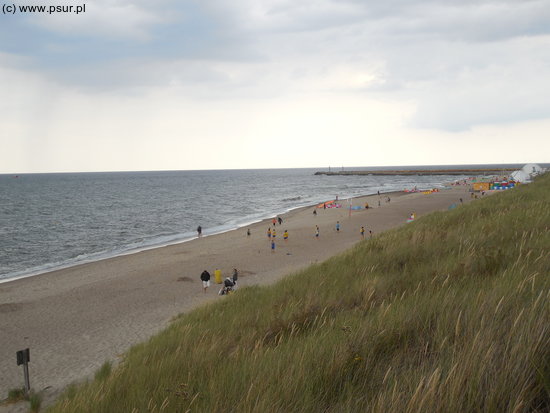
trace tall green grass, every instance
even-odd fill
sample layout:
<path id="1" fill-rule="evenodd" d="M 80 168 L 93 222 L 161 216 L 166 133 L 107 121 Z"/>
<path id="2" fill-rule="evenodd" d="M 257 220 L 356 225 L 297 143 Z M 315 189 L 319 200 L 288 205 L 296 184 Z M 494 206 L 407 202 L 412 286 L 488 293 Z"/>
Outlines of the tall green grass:
<path id="1" fill-rule="evenodd" d="M 550 173 L 529 184 L 450 211 L 434 214 L 361 243 L 348 252 L 285 278 L 272 287 L 251 287 L 178 318 L 167 330 L 129 351 L 118 368 L 62 398 L 50 412 L 372 412 L 550 412 Z"/>

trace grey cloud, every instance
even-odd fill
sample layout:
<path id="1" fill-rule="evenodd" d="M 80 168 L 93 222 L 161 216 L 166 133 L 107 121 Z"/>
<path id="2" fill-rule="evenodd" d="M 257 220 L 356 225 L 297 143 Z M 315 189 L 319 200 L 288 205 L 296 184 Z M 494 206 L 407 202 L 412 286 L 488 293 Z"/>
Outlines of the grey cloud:
<path id="1" fill-rule="evenodd" d="M 97 93 L 109 92 L 124 94 L 141 93 L 142 89 L 175 87 L 191 98 L 208 99 L 223 97 L 254 98 L 284 95 L 312 73 L 330 72 L 335 66 L 348 66 L 358 72 L 364 70 L 377 78 L 367 87 L 357 87 L 353 92 L 376 98 L 389 97 L 415 102 L 418 108 L 411 125 L 461 131 L 477 124 L 548 116 L 547 80 L 550 76 L 549 60 L 550 8 L 545 0 L 520 1 L 390 0 L 385 2 L 370 0 L 343 0 L 266 1 L 192 0 L 184 5 L 169 1 L 163 1 L 164 13 L 172 16 L 168 24 L 149 26 L 145 41 L 112 43 L 94 39 L 83 45 L 74 40 L 69 46 L 84 52 L 70 54 L 62 67 L 46 64 L 38 58 L 34 68 L 59 83 Z M 137 5 L 148 8 L 148 3 L 142 0 Z M 342 86 L 342 91 L 349 92 L 347 84 Z"/>
<path id="2" fill-rule="evenodd" d="M 460 131 L 469 129 L 477 125 L 521 122 L 536 119 L 550 118 L 550 84 L 547 80 L 550 74 L 549 65 L 543 61 L 550 62 L 550 52 L 546 52 L 540 60 L 528 58 L 531 48 L 522 43 L 515 44 L 511 42 L 506 45 L 509 53 L 508 59 L 495 52 L 488 57 L 494 60 L 485 66 L 469 67 L 445 79 L 441 78 L 434 81 L 409 85 L 409 89 L 398 92 L 405 96 L 417 96 L 417 112 L 411 121 L 411 125 L 417 127 L 442 129 L 450 131 Z"/>
<path id="3" fill-rule="evenodd" d="M 274 6 L 265 13 L 265 23 L 263 27 L 253 27 L 260 32 L 265 31 L 274 32 L 317 31 L 346 26 L 361 25 L 373 32 L 388 36 L 430 36 L 455 41 L 494 41 L 520 36 L 529 36 L 550 33 L 550 9 L 546 0 L 518 1 L 463 1 L 457 2 L 453 0 L 398 0 L 381 2 L 374 0 L 295 2 Z"/>

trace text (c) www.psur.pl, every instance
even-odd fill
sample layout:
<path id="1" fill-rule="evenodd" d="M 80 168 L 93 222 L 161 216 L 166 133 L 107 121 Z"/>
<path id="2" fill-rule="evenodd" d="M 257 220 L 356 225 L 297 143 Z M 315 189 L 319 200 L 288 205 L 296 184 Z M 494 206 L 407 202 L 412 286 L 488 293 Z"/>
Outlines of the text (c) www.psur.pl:
<path id="1" fill-rule="evenodd" d="M 85 3 L 78 5 L 24 5 L 8 4 L 4 3 L 2 9 L 3 14 L 30 13 L 52 14 L 63 13 L 68 13 L 77 14 L 86 13 L 86 5 Z"/>

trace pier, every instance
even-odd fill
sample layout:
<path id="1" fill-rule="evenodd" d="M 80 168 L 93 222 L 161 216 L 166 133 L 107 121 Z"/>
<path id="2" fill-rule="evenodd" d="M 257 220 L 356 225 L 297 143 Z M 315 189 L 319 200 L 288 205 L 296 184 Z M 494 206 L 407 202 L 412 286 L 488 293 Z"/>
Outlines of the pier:
<path id="1" fill-rule="evenodd" d="M 469 175 L 473 176 L 484 175 L 507 175 L 518 168 L 504 168 L 502 169 L 446 169 L 424 170 L 371 170 L 349 171 L 318 171 L 313 175 L 340 175 L 344 176 L 351 175 L 365 175 L 388 176 L 395 176 L 399 175 L 406 176 L 412 176 L 416 175 L 420 176 L 427 175 Z"/>

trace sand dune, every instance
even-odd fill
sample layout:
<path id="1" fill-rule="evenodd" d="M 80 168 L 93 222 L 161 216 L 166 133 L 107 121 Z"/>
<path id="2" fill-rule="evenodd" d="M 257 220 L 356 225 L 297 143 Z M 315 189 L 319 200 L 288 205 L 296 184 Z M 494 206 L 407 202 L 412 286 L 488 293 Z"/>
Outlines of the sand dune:
<path id="1" fill-rule="evenodd" d="M 244 228 L 179 244 L 77 266 L 33 277 L 0 284 L 0 398 L 6 397 L 8 390 L 23 386 L 23 371 L 16 364 L 16 351 L 29 347 L 31 352 L 30 373 L 32 389 L 43 392 L 46 400 L 52 400 L 67 384 L 90 377 L 107 360 L 116 361 L 130 346 L 145 340 L 165 327 L 173 317 L 207 301 L 224 299 L 217 295 L 219 288 L 215 283 L 204 295 L 199 277 L 204 268 L 213 273 L 217 267 L 228 277 L 235 266 L 240 271 L 239 284 L 241 289 L 247 285 L 272 283 L 285 275 L 344 251 L 362 239 L 359 230 L 362 225 L 376 235 L 385 230 L 404 224 L 413 210 L 418 219 L 429 212 L 446 209 L 462 197 L 465 203 L 471 200 L 465 187 L 455 187 L 436 193 L 390 194 L 390 204 L 376 195 L 354 199 L 353 205 L 369 204 L 373 208 L 350 212 L 347 208 L 319 210 L 315 217 L 311 206 L 282 215 L 283 225 L 277 225 L 276 249 L 273 253 L 266 233 L 271 221 L 264 221 L 250 226 L 251 235 L 247 236 Z M 319 239 L 315 239 L 315 224 L 321 229 Z M 282 238 L 285 228 L 289 233 L 289 240 L 285 242 Z M 335 229 L 336 220 L 340 222 L 341 230 L 337 233 Z M 4 406 L 0 411 L 15 410 Z"/>

